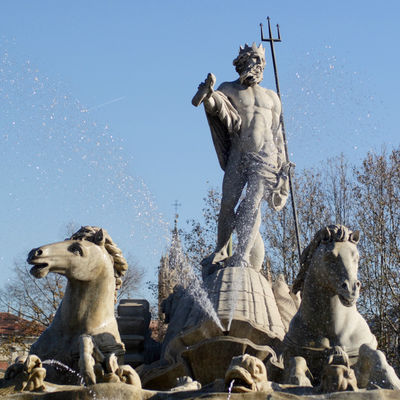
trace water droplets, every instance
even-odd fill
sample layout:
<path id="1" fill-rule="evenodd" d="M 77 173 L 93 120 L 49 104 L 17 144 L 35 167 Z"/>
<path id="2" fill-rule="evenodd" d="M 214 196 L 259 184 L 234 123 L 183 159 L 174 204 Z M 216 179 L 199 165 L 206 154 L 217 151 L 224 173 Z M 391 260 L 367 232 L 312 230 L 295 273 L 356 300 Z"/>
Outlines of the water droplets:
<path id="1" fill-rule="evenodd" d="M 12 216 L 18 207 L 29 221 L 40 215 L 47 215 L 54 229 L 69 220 L 76 220 L 105 227 L 113 236 L 121 248 L 137 253 L 148 259 L 148 254 L 158 253 L 156 261 L 151 263 L 156 267 L 159 255 L 166 242 L 165 238 L 169 230 L 157 208 L 155 200 L 142 179 L 132 174 L 134 148 L 127 152 L 117 132 L 113 132 L 108 123 L 95 119 L 96 114 L 74 97 L 62 82 L 52 81 L 26 60 L 11 59 L 8 51 L 2 50 L 0 41 L 0 138 L 1 146 L 0 167 L 4 172 L 3 191 L 13 193 L 13 200 L 3 205 L 3 211 Z M 37 222 L 32 222 L 29 227 L 23 219 L 12 222 L 22 231 L 32 230 L 31 237 L 37 236 Z M 19 187 L 15 190 L 15 182 L 24 182 Z M 8 263 L 12 262 L 12 254 Z"/>
<path id="2" fill-rule="evenodd" d="M 371 144 L 375 139 L 376 123 L 374 119 L 378 113 L 376 101 L 371 93 L 366 92 L 372 90 L 365 84 L 359 71 L 347 70 L 347 66 L 344 60 L 337 57 L 332 46 L 328 44 L 321 49 L 306 52 L 306 57 L 298 57 L 299 61 L 293 72 L 292 82 L 286 82 L 289 89 L 285 92 L 284 97 L 286 130 L 290 148 L 296 149 L 294 156 L 294 161 L 304 159 L 306 154 L 319 154 L 324 157 L 337 155 L 341 153 L 353 155 L 353 151 L 362 147 L 365 151 L 370 150 Z M 314 163 L 320 159 L 306 157 L 306 162 Z M 363 143 L 358 142 L 362 131 Z M 319 151 L 312 150 L 318 146 Z M 361 151 L 358 156 L 363 156 Z"/>
<path id="3" fill-rule="evenodd" d="M 61 362 L 57 360 L 51 359 L 50 359 L 43 361 L 42 364 L 47 365 L 49 365 L 55 368 L 56 370 L 61 371 L 64 373 L 66 372 L 79 382 L 79 384 L 83 386 L 84 384 L 84 380 L 82 376 L 78 372 Z"/>

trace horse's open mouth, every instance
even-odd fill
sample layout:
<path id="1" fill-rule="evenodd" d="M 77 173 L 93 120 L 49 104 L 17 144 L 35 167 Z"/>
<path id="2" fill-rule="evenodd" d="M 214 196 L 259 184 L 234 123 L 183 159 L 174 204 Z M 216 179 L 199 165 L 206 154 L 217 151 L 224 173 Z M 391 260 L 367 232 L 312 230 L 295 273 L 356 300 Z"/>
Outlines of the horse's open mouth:
<path id="1" fill-rule="evenodd" d="M 48 267 L 48 263 L 38 263 L 33 266 L 30 271 L 31 274 L 36 277 L 42 277 L 46 274 L 45 273 L 44 269 Z"/>
<path id="2" fill-rule="evenodd" d="M 341 302 L 344 306 L 349 307 L 353 306 L 356 302 L 357 298 L 355 297 L 346 297 L 340 294 L 339 293 L 339 298 Z"/>

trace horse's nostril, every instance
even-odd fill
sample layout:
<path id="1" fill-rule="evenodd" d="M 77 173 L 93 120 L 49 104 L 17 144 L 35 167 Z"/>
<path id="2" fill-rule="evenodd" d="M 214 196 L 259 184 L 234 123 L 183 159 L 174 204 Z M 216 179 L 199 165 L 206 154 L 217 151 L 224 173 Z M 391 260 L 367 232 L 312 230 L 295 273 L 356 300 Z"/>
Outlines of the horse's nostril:
<path id="1" fill-rule="evenodd" d="M 36 256 L 39 256 L 43 254 L 43 251 L 41 249 L 37 249 L 35 253 Z"/>
<path id="2" fill-rule="evenodd" d="M 342 285 L 343 290 L 344 289 L 347 289 L 347 284 L 345 281 Z"/>

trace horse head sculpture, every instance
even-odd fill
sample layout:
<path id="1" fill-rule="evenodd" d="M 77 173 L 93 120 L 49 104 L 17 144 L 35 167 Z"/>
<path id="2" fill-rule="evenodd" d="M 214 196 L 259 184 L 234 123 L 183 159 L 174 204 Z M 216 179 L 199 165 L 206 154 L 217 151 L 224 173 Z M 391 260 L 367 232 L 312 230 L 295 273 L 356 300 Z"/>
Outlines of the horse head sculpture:
<path id="1" fill-rule="evenodd" d="M 89 335 L 93 338 L 94 344 L 105 354 L 115 353 L 121 359 L 124 353 L 124 347 L 119 334 L 114 311 L 116 292 L 121 286 L 123 276 L 127 269 L 127 263 L 118 247 L 114 243 L 106 231 L 96 227 L 84 226 L 67 240 L 39 247 L 30 251 L 27 261 L 33 265 L 30 272 L 37 278 L 42 278 L 52 272 L 64 275 L 68 280 L 64 297 L 51 324 L 32 346 L 30 352 L 39 356 L 42 360 L 53 359 L 61 362 L 74 369 L 78 368 L 80 335 Z"/>
<path id="2" fill-rule="evenodd" d="M 300 271 L 293 285 L 293 292 L 302 291 L 302 300 L 298 311 L 291 321 L 288 331 L 284 339 L 287 357 L 301 356 L 305 358 L 313 374 L 319 375 L 326 353 L 335 346 L 341 346 L 349 355 L 352 362 L 356 362 L 360 346 L 365 343 L 372 345 L 376 348 L 377 343 L 366 322 L 356 309 L 356 302 L 359 296 L 361 284 L 357 277 L 359 254 L 357 248 L 357 244 L 359 240 L 359 231 L 354 232 L 342 225 L 330 225 L 320 230 L 302 253 Z"/>
<path id="3" fill-rule="evenodd" d="M 357 277 L 359 256 L 357 246 L 359 239 L 359 231 L 353 232 L 341 225 L 331 225 L 322 229 L 317 233 L 312 241 L 303 252 L 301 258 L 301 269 L 293 285 L 293 292 L 296 293 L 301 290 L 304 298 L 304 291 L 312 290 L 316 287 L 330 296 L 337 295 L 343 306 L 348 307 L 354 306 L 358 298 L 361 284 Z"/>

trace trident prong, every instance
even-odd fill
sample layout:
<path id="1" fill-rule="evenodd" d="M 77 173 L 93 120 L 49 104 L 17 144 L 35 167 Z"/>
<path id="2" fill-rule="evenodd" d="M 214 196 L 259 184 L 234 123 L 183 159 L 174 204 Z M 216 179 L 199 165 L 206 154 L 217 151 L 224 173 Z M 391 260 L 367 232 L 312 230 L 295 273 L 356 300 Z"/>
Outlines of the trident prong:
<path id="1" fill-rule="evenodd" d="M 281 99 L 280 91 L 278 73 L 275 55 L 274 46 L 274 42 L 281 42 L 280 30 L 278 24 L 276 25 L 277 29 L 277 33 L 278 37 L 276 38 L 273 37 L 271 28 L 270 17 L 267 17 L 268 24 L 269 38 L 264 38 L 263 30 L 263 26 L 264 25 L 260 24 L 261 32 L 261 41 L 268 42 L 270 43 L 271 53 L 274 71 L 276 87 L 277 94 Z M 301 249 L 300 240 L 300 235 L 297 214 L 293 184 L 292 180 L 292 167 L 289 170 L 289 187 L 291 195 L 291 199 L 295 230 L 297 242 L 297 246 L 299 261 L 300 266 Z M 283 111 L 281 111 L 280 121 L 281 125 L 281 129 L 284 142 L 285 152 L 287 162 L 289 162 L 289 157 L 287 145 L 286 135 L 283 115 Z"/>
<path id="2" fill-rule="evenodd" d="M 270 17 L 268 16 L 267 18 L 268 24 L 269 38 L 265 38 L 263 32 L 263 25 L 264 24 L 260 23 L 261 33 L 261 41 L 270 42 L 281 42 L 281 39 L 279 26 L 278 24 L 276 25 L 277 29 L 277 33 L 278 37 L 277 38 L 273 38 L 272 33 L 270 21 Z"/>

